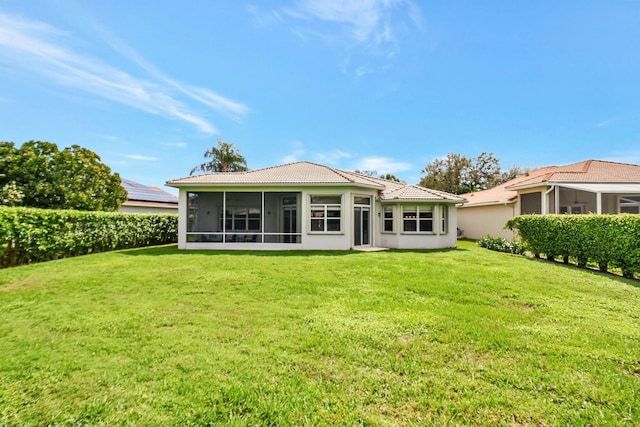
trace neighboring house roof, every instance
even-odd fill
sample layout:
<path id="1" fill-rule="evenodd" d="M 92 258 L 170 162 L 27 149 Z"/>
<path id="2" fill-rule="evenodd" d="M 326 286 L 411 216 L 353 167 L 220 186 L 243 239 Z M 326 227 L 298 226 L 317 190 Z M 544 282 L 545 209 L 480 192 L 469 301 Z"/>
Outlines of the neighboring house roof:
<path id="1" fill-rule="evenodd" d="M 123 187 L 128 191 L 128 201 L 150 202 L 161 203 L 178 204 L 178 198 L 174 195 L 157 187 L 147 186 L 131 180 L 123 179 L 122 182 Z"/>
<path id="2" fill-rule="evenodd" d="M 596 160 L 588 160 L 560 167 L 557 167 L 545 174 L 535 176 L 521 182 L 510 185 L 508 188 L 513 189 L 525 188 L 545 184 L 574 183 L 640 183 L 640 165 L 613 162 Z"/>
<path id="3" fill-rule="evenodd" d="M 537 169 L 490 189 L 461 195 L 468 200 L 464 207 L 512 203 L 516 201 L 518 194 L 517 190 L 522 189 L 547 185 L 562 184 L 568 186 L 574 186 L 578 184 L 591 184 L 592 187 L 603 184 L 618 184 L 621 189 L 628 184 L 640 183 L 640 165 L 594 160 L 588 160 L 564 166 L 550 166 Z"/>
<path id="4" fill-rule="evenodd" d="M 404 183 L 372 177 L 355 172 L 346 171 L 327 166 L 305 161 L 248 171 L 217 173 L 187 177 L 168 181 L 167 185 L 175 187 L 192 186 L 223 185 L 248 185 L 252 186 L 271 185 L 352 185 L 379 190 L 381 200 L 437 201 L 464 202 L 461 197 L 451 194 Z"/>

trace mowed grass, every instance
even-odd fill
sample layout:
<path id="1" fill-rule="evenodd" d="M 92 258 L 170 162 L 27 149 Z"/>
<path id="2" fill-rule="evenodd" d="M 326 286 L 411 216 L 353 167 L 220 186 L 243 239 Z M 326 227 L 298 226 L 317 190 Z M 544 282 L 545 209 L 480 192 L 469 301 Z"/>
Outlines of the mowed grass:
<path id="1" fill-rule="evenodd" d="M 485 250 L 470 242 L 459 242 L 459 249 L 442 251 L 332 252 L 185 252 L 172 246 L 98 254 L 0 271 L 0 425 L 551 425 L 640 425 L 640 289 L 637 282 L 557 264 Z"/>

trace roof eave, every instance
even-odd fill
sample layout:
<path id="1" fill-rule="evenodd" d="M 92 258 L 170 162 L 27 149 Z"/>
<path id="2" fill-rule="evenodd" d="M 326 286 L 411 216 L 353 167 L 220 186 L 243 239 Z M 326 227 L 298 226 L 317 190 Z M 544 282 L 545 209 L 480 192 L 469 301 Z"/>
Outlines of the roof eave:
<path id="1" fill-rule="evenodd" d="M 513 204 L 516 202 L 516 198 L 511 200 L 504 200 L 492 201 L 476 203 L 471 202 L 467 202 L 467 203 L 464 207 L 468 208 L 477 207 L 496 206 Z"/>
<path id="2" fill-rule="evenodd" d="M 236 182 L 226 183 L 206 183 L 200 182 L 196 183 L 188 182 L 190 183 L 166 181 L 166 185 L 175 188 L 183 188 L 187 187 L 196 188 L 227 187 L 254 187 L 258 188 L 263 187 L 324 187 L 328 186 L 333 187 L 354 187 L 367 188 L 375 190 L 381 190 L 385 188 L 381 185 L 349 182 L 338 183 L 306 182 L 275 182 L 253 183 L 240 183 Z"/>

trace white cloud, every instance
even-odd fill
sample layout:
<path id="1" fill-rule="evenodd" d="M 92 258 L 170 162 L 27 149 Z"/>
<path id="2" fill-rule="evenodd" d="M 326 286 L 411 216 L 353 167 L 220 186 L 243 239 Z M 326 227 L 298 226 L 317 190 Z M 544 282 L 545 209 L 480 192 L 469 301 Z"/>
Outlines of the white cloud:
<path id="1" fill-rule="evenodd" d="M 411 164 L 405 162 L 395 161 L 386 157 L 366 157 L 358 161 L 353 169 L 371 171 L 375 171 L 379 174 L 383 175 L 388 173 L 393 174 L 406 171 L 411 169 Z"/>
<path id="2" fill-rule="evenodd" d="M 134 51 L 102 31 L 108 43 L 121 54 L 134 62 L 150 75 L 148 79 L 137 78 L 128 73 L 88 55 L 78 53 L 68 47 L 71 43 L 67 34 L 45 23 L 25 20 L 21 18 L 0 13 L 0 63 L 5 62 L 13 67 L 21 67 L 21 72 L 43 76 L 55 83 L 88 93 L 150 113 L 172 118 L 192 124 L 202 132 L 210 135 L 218 132 L 208 119 L 192 111 L 186 103 L 175 96 L 176 91 L 191 100 L 196 101 L 218 112 L 239 119 L 248 113 L 248 108 L 242 104 L 218 95 L 207 89 L 180 83 L 166 76 L 146 61 Z"/>
<path id="3" fill-rule="evenodd" d="M 344 159 L 348 159 L 352 157 L 352 154 L 339 149 L 335 149 L 332 151 L 314 153 L 314 161 L 325 164 L 336 166 Z"/>
<path id="4" fill-rule="evenodd" d="M 158 159 L 159 158 L 146 156 L 135 154 L 122 154 L 123 157 L 135 160 L 148 161 L 157 161 Z"/>

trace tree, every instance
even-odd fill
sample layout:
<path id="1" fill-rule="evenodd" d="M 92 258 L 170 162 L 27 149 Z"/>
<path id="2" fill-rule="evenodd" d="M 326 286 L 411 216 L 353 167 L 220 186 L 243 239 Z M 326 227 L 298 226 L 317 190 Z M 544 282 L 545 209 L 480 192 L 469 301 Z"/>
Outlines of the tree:
<path id="1" fill-rule="evenodd" d="M 394 175 L 389 173 L 382 175 L 379 178 L 391 181 L 402 182 L 401 180 Z"/>
<path id="2" fill-rule="evenodd" d="M 205 151 L 204 158 L 211 158 L 211 160 L 193 168 L 190 173 L 191 176 L 197 171 L 201 171 L 205 173 L 216 172 L 236 172 L 248 170 L 246 160 L 240 153 L 238 149 L 234 148 L 235 143 L 227 143 L 220 139 L 217 139 L 218 147 L 213 147 Z"/>
<path id="3" fill-rule="evenodd" d="M 90 150 L 74 145 L 60 151 L 55 143 L 39 141 L 27 141 L 19 149 L 11 142 L 0 142 L 0 204 L 56 209 L 98 210 L 115 211 L 127 198 L 127 191 L 122 187 L 120 176 L 103 163 L 98 155 Z"/>
<path id="4" fill-rule="evenodd" d="M 471 166 L 471 160 L 467 157 L 463 155 L 453 153 L 449 153 L 445 159 L 436 159 L 425 167 L 421 172 L 427 174 L 420 179 L 419 185 L 424 187 L 456 194 L 461 194 L 467 192 L 468 187 L 465 185 L 463 177 Z"/>
<path id="5" fill-rule="evenodd" d="M 419 185 L 426 187 L 456 194 L 460 194 L 483 190 L 494 187 L 516 177 L 524 172 L 521 168 L 513 166 L 506 172 L 502 171 L 498 160 L 492 153 L 482 152 L 475 158 L 470 158 L 461 154 L 449 153 L 446 158 L 435 160 L 424 168 L 421 172 L 427 174 L 421 178 Z"/>

